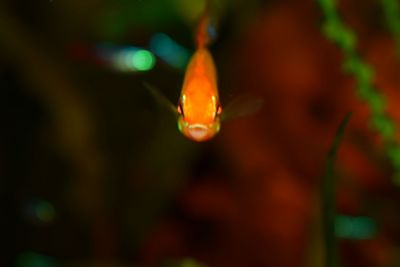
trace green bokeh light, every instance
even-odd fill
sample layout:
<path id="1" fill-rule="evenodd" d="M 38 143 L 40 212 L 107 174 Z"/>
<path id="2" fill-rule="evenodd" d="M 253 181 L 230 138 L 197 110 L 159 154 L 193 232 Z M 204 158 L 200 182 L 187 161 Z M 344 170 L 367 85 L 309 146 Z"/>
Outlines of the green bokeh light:
<path id="1" fill-rule="evenodd" d="M 364 216 L 354 216 L 338 215 L 336 217 L 335 226 L 336 236 L 343 238 L 359 240 L 364 240 L 371 239 L 376 235 L 377 227 L 375 221 L 371 218 Z"/>
<path id="2" fill-rule="evenodd" d="M 205 267 L 207 266 L 203 264 L 192 258 L 182 258 L 184 259 L 169 261 L 166 262 L 161 266 L 166 267 Z"/>
<path id="3" fill-rule="evenodd" d="M 15 267 L 57 267 L 58 265 L 54 258 L 44 255 L 33 252 L 24 252 L 18 256 Z"/>
<path id="4" fill-rule="evenodd" d="M 40 221 L 45 222 L 50 222 L 54 220 L 55 214 L 55 210 L 52 204 L 48 202 L 44 201 L 39 201 L 36 206 L 35 211 L 36 216 Z"/>
<path id="5" fill-rule="evenodd" d="M 140 71 L 145 71 L 149 70 L 153 68 L 155 63 L 155 59 L 152 53 L 146 50 L 139 50 L 133 54 L 131 60 L 132 67 Z"/>
<path id="6" fill-rule="evenodd" d="M 204 267 L 204 266 L 192 259 L 188 258 L 182 261 L 180 266 L 183 267 Z"/>

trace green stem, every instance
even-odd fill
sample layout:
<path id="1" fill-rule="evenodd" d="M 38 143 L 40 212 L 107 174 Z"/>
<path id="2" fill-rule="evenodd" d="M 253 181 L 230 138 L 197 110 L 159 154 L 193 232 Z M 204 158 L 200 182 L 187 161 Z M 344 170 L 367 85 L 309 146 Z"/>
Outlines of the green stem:
<path id="1" fill-rule="evenodd" d="M 344 131 L 348 123 L 352 113 L 348 113 L 342 121 L 338 128 L 331 147 L 328 153 L 327 158 L 325 173 L 323 181 L 322 192 L 322 207 L 323 227 L 323 231 L 325 251 L 325 267 L 336 267 L 338 262 L 337 258 L 337 248 L 335 232 L 335 219 L 336 215 L 335 198 L 335 192 L 334 169 L 338 149 L 341 141 L 344 134 Z"/>

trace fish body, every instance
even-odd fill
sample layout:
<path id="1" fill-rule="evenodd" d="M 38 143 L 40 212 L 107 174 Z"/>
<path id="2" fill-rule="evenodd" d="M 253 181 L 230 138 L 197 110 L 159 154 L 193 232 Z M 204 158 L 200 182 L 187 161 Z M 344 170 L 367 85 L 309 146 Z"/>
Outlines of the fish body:
<path id="1" fill-rule="evenodd" d="M 219 98 L 217 83 L 217 74 L 213 58 L 207 47 L 209 40 L 207 28 L 208 26 L 208 19 L 205 14 L 200 21 L 196 36 L 197 50 L 192 56 L 187 67 L 177 109 L 179 114 L 178 119 L 178 128 L 188 139 L 199 142 L 208 140 L 215 136 L 220 131 L 220 116 L 222 109 Z"/>

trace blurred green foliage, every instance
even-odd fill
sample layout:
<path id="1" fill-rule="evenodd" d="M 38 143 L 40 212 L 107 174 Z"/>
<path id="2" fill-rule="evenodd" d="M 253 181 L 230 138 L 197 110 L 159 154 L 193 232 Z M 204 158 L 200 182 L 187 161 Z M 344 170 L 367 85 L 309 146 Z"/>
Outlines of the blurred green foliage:
<path id="1" fill-rule="evenodd" d="M 356 48 L 357 39 L 355 33 L 342 21 L 335 4 L 335 0 L 317 0 L 324 16 L 324 21 L 322 27 L 324 33 L 327 38 L 339 46 L 343 53 L 344 57 L 343 67 L 346 73 L 350 74 L 355 78 L 357 86 L 357 94 L 368 106 L 370 110 L 370 127 L 376 131 L 385 143 L 386 148 L 385 152 L 395 169 L 395 173 L 392 178 L 397 185 L 399 183 L 398 179 L 400 170 L 400 165 L 396 164 L 397 159 L 400 155 L 397 155 L 399 145 L 395 140 L 396 128 L 395 123 L 386 113 L 386 101 L 385 96 L 374 86 L 374 74 L 373 67 L 365 62 L 358 54 Z M 386 1 L 385 4 L 392 5 L 391 1 Z"/>
<path id="2" fill-rule="evenodd" d="M 398 1 L 396 0 L 381 0 L 382 5 L 385 16 L 387 26 L 390 32 L 391 32 L 396 43 L 397 55 L 399 58 L 400 54 L 400 6 Z"/>

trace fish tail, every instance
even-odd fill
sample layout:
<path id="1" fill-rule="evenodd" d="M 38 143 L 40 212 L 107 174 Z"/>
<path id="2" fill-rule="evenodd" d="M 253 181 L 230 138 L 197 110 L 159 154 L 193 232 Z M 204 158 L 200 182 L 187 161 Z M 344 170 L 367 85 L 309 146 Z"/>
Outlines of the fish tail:
<path id="1" fill-rule="evenodd" d="M 199 21 L 197 28 L 196 35 L 196 42 L 197 48 L 204 48 L 211 42 L 210 37 L 208 32 L 209 22 L 210 24 L 209 13 L 209 1 L 206 1 L 205 7 L 203 13 L 200 18 Z"/>

